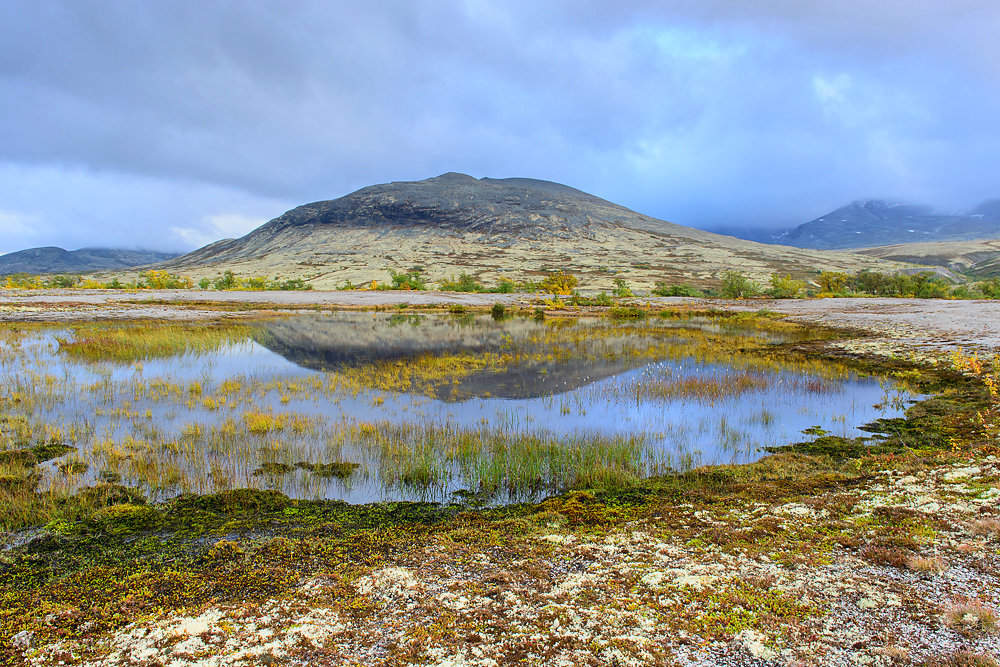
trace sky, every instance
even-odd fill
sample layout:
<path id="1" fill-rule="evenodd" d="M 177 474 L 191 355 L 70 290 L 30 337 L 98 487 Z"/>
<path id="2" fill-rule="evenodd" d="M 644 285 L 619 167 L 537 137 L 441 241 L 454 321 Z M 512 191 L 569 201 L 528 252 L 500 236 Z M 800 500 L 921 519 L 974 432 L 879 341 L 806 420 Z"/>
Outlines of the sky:
<path id="1" fill-rule="evenodd" d="M 189 250 L 220 238 L 239 236 L 298 204 L 338 197 L 370 184 L 428 178 L 451 170 L 479 177 L 529 177 L 561 182 L 655 217 L 695 227 L 793 227 L 856 199 L 883 198 L 961 210 L 1000 195 L 996 164 L 1000 149 L 1000 3 L 995 0 L 494 0 L 146 0 L 0 0 L 0 253 L 41 245 Z"/>

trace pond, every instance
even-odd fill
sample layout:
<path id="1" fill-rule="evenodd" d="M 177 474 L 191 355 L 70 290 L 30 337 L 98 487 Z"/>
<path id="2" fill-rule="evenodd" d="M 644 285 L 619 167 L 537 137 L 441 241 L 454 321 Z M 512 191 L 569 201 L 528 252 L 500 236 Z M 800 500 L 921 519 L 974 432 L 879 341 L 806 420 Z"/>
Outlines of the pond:
<path id="1" fill-rule="evenodd" d="M 628 486 L 639 479 L 704 464 L 754 461 L 771 448 L 807 439 L 802 432 L 860 436 L 858 427 L 880 417 L 897 416 L 913 397 L 884 379 L 863 377 L 839 365 L 784 353 L 780 345 L 820 334 L 766 318 L 653 317 L 640 320 L 493 318 L 485 315 L 436 315 L 402 311 L 394 313 L 348 312 L 296 315 L 246 324 L 85 324 L 69 328 L 6 328 L 0 338 L 0 450 L 15 450 L 43 443 L 66 445 L 67 452 L 43 464 L 39 487 L 66 493 L 104 481 L 137 487 L 153 499 L 245 487 L 277 489 L 293 497 L 335 498 L 354 503 L 393 499 L 499 502 L 531 499 L 575 487 L 603 488 Z"/>

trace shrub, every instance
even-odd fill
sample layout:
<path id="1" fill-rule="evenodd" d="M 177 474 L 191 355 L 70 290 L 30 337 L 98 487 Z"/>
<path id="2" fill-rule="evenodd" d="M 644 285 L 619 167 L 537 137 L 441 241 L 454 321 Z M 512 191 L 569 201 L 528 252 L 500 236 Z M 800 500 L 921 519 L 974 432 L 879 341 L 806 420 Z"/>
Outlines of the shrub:
<path id="1" fill-rule="evenodd" d="M 268 289 L 286 291 L 307 291 L 313 289 L 312 285 L 305 282 L 305 280 L 301 278 L 295 278 L 282 281 L 275 280 L 268 284 Z"/>
<path id="2" fill-rule="evenodd" d="M 511 280 L 507 278 L 501 278 L 496 287 L 489 291 L 504 294 L 514 293 L 516 290 L 516 284 Z"/>
<path id="3" fill-rule="evenodd" d="M 421 275 L 420 267 L 415 267 L 404 273 L 389 269 L 391 284 L 390 286 L 380 286 L 379 289 L 400 290 L 426 290 L 427 286 Z"/>
<path id="4" fill-rule="evenodd" d="M 759 295 L 761 290 L 758 284 L 739 272 L 730 270 L 725 272 L 722 277 L 721 292 L 724 297 L 729 298 L 750 298 Z"/>
<path id="5" fill-rule="evenodd" d="M 237 288 L 237 280 L 234 272 L 230 270 L 226 270 L 223 275 L 214 281 L 214 288 L 218 290 L 231 290 Z"/>
<path id="6" fill-rule="evenodd" d="M 165 271 L 149 270 L 141 273 L 137 285 L 138 288 L 158 289 L 190 289 L 193 285 L 193 279 L 189 277 L 178 276 Z"/>
<path id="7" fill-rule="evenodd" d="M 498 321 L 505 319 L 506 315 L 506 308 L 504 304 L 500 303 L 494 303 L 491 309 L 491 316 L 493 320 Z"/>
<path id="8" fill-rule="evenodd" d="M 482 292 L 486 291 L 485 286 L 476 281 L 472 276 L 465 272 L 461 272 L 457 280 L 454 276 L 447 280 L 441 281 L 439 288 L 442 291 L 471 292 Z"/>
<path id="9" fill-rule="evenodd" d="M 549 293 L 556 295 L 570 295 L 578 282 L 575 276 L 564 271 L 560 270 L 559 272 L 546 276 L 542 281 L 540 285 L 541 289 Z"/>
<path id="10" fill-rule="evenodd" d="M 920 298 L 945 298 L 949 293 L 949 284 L 943 277 L 931 272 L 922 272 L 910 277 L 911 294 L 915 297 Z"/>
<path id="11" fill-rule="evenodd" d="M 817 279 L 821 292 L 832 294 L 844 294 L 853 279 L 850 275 L 842 272 L 822 271 Z"/>
<path id="12" fill-rule="evenodd" d="M 68 288 L 76 286 L 80 281 L 80 276 L 56 275 L 49 279 L 50 286 L 57 288 Z"/>
<path id="13" fill-rule="evenodd" d="M 613 291 L 614 296 L 621 298 L 633 297 L 633 292 L 630 285 L 622 278 L 616 278 L 612 281 L 615 287 Z"/>
<path id="14" fill-rule="evenodd" d="M 981 299 L 985 298 L 985 294 L 974 285 L 961 284 L 952 288 L 949 294 L 952 298 L 959 299 Z"/>
<path id="15" fill-rule="evenodd" d="M 792 279 L 790 275 L 786 275 L 783 277 L 779 274 L 772 274 L 770 279 L 771 285 L 767 292 L 770 297 L 778 299 L 795 298 L 802 296 L 806 286 L 804 281 Z"/>
<path id="16" fill-rule="evenodd" d="M 656 296 L 671 297 L 699 297 L 703 296 L 703 292 L 687 283 L 683 283 L 674 285 L 664 282 L 657 282 L 652 294 Z"/>
<path id="17" fill-rule="evenodd" d="M 987 298 L 994 299 L 1000 299 L 1000 277 L 996 277 L 983 281 L 976 284 L 976 288 Z"/>
<path id="18" fill-rule="evenodd" d="M 609 313 L 612 319 L 621 320 L 637 320 L 644 319 L 647 315 L 645 310 L 637 306 L 630 306 L 613 307 Z"/>

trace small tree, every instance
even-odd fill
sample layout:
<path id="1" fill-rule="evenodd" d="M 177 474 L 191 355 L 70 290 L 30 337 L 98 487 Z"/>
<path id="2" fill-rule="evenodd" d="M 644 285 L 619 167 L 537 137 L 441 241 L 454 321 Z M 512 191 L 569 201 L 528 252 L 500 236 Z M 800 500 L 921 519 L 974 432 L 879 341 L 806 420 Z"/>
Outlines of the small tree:
<path id="1" fill-rule="evenodd" d="M 851 276 L 842 272 L 822 271 L 817 280 L 821 292 L 832 294 L 841 294 L 845 292 L 851 280 Z"/>
<path id="2" fill-rule="evenodd" d="M 630 285 L 622 278 L 615 278 L 613 282 L 615 287 L 613 292 L 616 297 L 623 298 L 632 297 L 633 293 Z"/>
<path id="3" fill-rule="evenodd" d="M 724 297 L 729 298 L 750 298 L 759 295 L 761 291 L 760 285 L 750 279 L 740 272 L 730 270 L 725 272 L 722 277 L 721 292 Z"/>

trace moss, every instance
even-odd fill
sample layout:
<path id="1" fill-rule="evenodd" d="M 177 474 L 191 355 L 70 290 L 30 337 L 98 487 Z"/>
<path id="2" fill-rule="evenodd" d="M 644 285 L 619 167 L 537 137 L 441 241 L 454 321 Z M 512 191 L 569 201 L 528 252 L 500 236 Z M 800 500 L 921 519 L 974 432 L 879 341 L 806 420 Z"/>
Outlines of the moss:
<path id="1" fill-rule="evenodd" d="M 252 472 L 256 476 L 266 475 L 279 476 L 287 474 L 293 470 L 293 466 L 285 463 L 269 461 L 264 463 Z"/>
<path id="2" fill-rule="evenodd" d="M 138 490 L 129 488 L 119 484 L 102 484 L 97 486 L 84 488 L 79 491 L 66 502 L 85 507 L 107 507 L 119 504 L 141 505 L 146 503 L 146 499 Z"/>
<path id="3" fill-rule="evenodd" d="M 903 449 L 901 445 L 892 446 L 880 443 L 871 443 L 863 438 L 846 438 L 837 436 L 821 435 L 813 440 L 791 444 L 786 446 L 766 448 L 770 452 L 793 452 L 818 456 L 828 456 L 838 460 L 850 458 L 858 458 L 865 455 L 899 452 Z"/>
<path id="4" fill-rule="evenodd" d="M 164 524 L 164 520 L 160 512 L 148 505 L 126 504 L 115 504 L 99 510 L 89 517 L 88 523 L 100 530 L 113 535 L 119 535 L 143 531 L 155 530 Z"/>
<path id="5" fill-rule="evenodd" d="M 79 475 L 84 473 L 89 469 L 89 465 L 82 461 L 68 461 L 59 465 L 58 467 L 61 472 L 66 475 Z"/>
<path id="6" fill-rule="evenodd" d="M 76 448 L 56 441 L 48 441 L 50 442 L 40 443 L 31 448 L 31 452 L 35 455 L 39 462 L 42 462 L 54 459 L 76 450 Z"/>
<path id="7" fill-rule="evenodd" d="M 201 496 L 181 496 L 174 500 L 172 505 L 177 508 L 188 506 L 209 511 L 230 513 L 272 511 L 287 507 L 292 501 L 282 493 L 272 490 L 248 489 L 237 489 Z"/>
<path id="8" fill-rule="evenodd" d="M 308 470 L 315 475 L 328 478 L 333 477 L 345 479 L 351 476 L 360 464 L 348 462 L 314 463 L 300 461 L 294 465 L 298 468 Z"/>

